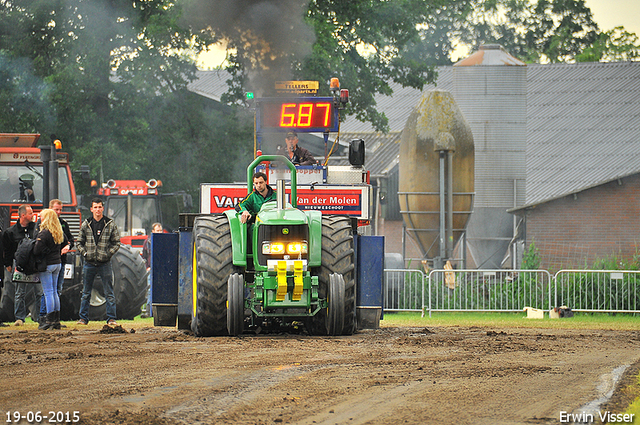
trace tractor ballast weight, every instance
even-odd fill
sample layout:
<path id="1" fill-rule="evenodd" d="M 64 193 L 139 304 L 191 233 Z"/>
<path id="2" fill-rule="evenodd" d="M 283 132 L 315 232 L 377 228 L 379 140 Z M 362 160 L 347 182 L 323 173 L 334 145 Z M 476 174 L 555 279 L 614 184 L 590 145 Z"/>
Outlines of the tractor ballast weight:
<path id="1" fill-rule="evenodd" d="M 290 203 L 285 202 L 284 180 L 278 181 L 276 193 L 280 200 L 264 203 L 252 226 L 241 223 L 239 214 L 233 209 L 220 214 L 202 215 L 195 218 L 193 226 L 193 281 L 191 330 L 198 336 L 237 335 L 247 329 L 268 326 L 304 324 L 309 333 L 319 335 L 335 335 L 352 334 L 356 329 L 355 257 L 352 219 L 348 217 L 325 215 L 313 210 L 300 210 L 296 208 L 297 179 L 295 166 L 284 156 L 265 155 L 257 157 L 247 168 L 248 194 L 252 191 L 253 169 L 263 161 L 281 161 L 291 170 Z"/>

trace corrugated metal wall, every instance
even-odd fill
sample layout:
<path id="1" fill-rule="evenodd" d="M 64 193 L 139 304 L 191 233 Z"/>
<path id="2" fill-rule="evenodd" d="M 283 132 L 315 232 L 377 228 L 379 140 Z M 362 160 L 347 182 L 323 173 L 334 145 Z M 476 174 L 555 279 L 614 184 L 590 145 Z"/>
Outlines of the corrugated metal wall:
<path id="1" fill-rule="evenodd" d="M 475 207 L 499 207 L 512 208 L 514 204 L 513 184 L 517 181 L 516 203 L 521 206 L 525 200 L 526 150 L 526 66 L 475 66 L 471 67 L 454 67 L 454 95 L 473 131 L 475 147 L 475 170 L 476 186 Z"/>
<path id="2" fill-rule="evenodd" d="M 526 176 L 527 68 L 525 64 L 512 57 L 498 45 L 485 46 L 468 58 L 454 65 L 453 74 L 454 96 L 473 132 L 475 148 L 475 189 L 474 212 L 471 216 L 467 229 L 468 240 L 473 262 L 484 267 L 501 267 L 501 262 L 507 252 L 513 233 L 513 217 L 505 210 L 524 204 L 526 192 L 525 180 Z"/>

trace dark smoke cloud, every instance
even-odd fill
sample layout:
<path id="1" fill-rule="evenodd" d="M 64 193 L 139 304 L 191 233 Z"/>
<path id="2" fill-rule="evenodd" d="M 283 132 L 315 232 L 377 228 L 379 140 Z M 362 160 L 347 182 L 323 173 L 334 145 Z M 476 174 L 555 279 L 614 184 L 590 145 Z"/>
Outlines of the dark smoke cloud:
<path id="1" fill-rule="evenodd" d="M 310 0 L 183 0 L 184 18 L 191 27 L 198 30 L 207 29 L 217 37 L 226 41 L 229 46 L 237 49 L 240 59 L 248 72 L 252 89 L 258 93 L 270 90 L 273 86 L 273 81 L 291 79 L 291 62 L 302 59 L 310 53 L 315 38 L 313 29 L 303 21 Z"/>

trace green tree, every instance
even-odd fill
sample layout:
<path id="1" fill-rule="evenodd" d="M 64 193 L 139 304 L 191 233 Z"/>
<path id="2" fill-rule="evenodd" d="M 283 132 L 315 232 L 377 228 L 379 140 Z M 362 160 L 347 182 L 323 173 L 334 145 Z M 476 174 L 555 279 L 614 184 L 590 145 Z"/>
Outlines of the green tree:
<path id="1" fill-rule="evenodd" d="M 637 34 L 626 31 L 623 27 L 619 26 L 609 31 L 599 33 L 597 39 L 588 47 L 584 49 L 581 53 L 577 54 L 575 58 L 577 62 L 595 62 L 604 61 L 608 62 L 619 61 L 631 61 L 640 59 L 640 44 Z"/>
<path id="2" fill-rule="evenodd" d="M 197 51 L 212 41 L 204 35 L 193 35 L 179 24 L 180 9 L 173 2 L 165 0 L 38 0 L 1 0 L 0 5 L 0 95 L 7 106 L 0 114 L 0 125 L 3 131 L 54 133 L 63 141 L 65 151 L 69 151 L 74 165 L 88 164 L 97 178 L 99 171 L 107 178 L 149 178 L 149 173 L 156 171 L 153 153 L 160 140 L 180 141 L 181 150 L 198 149 L 198 143 L 210 142 L 212 128 L 224 128 L 213 123 L 203 126 L 197 135 L 203 139 L 193 141 L 185 135 L 188 122 L 205 122 L 204 110 L 188 109 L 191 116 L 177 122 L 168 117 L 168 111 L 176 115 L 176 103 L 185 111 L 186 85 L 195 78 L 194 60 L 183 52 Z M 160 178 L 174 191 L 172 181 L 184 181 L 177 176 L 213 161 L 199 153 L 187 168 L 177 168 L 171 164 L 153 177 Z M 175 122 L 175 127 L 157 126 L 159 116 L 166 122 Z M 197 194 L 197 183 L 192 186 Z"/>
<path id="3" fill-rule="evenodd" d="M 539 251 L 535 245 L 535 241 L 532 240 L 528 247 L 525 251 L 523 255 L 522 265 L 522 269 L 529 270 L 535 270 L 539 268 L 541 260 L 539 255 Z"/>
<path id="4" fill-rule="evenodd" d="M 637 60 L 640 49 L 637 36 L 618 27 L 610 31 L 601 32 L 584 0 L 476 0 L 472 2 L 473 11 L 464 22 L 457 37 L 472 50 L 477 49 L 481 44 L 498 43 L 515 56 L 527 62 L 553 62 Z"/>

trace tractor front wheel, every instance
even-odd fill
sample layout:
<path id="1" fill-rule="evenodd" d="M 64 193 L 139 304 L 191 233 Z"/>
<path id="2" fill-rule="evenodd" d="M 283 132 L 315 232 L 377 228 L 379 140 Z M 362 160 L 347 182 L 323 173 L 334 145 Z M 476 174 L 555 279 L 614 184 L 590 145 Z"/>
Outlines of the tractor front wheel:
<path id="1" fill-rule="evenodd" d="M 227 327 L 229 335 L 234 336 L 240 335 L 243 331 L 244 325 L 244 283 L 242 275 L 235 273 L 229 277 L 227 285 L 228 289 Z"/>
<path id="2" fill-rule="evenodd" d="M 230 227 L 227 217 L 221 214 L 206 216 L 200 216 L 195 219 L 193 231 L 194 244 L 193 253 L 193 298 L 194 302 L 192 316 L 191 328 L 196 336 L 207 336 L 228 335 L 227 316 L 228 282 L 234 270 L 232 259 L 232 245 Z"/>
<path id="3" fill-rule="evenodd" d="M 342 334 L 345 323 L 345 281 L 341 274 L 330 274 L 330 280 L 328 290 L 328 303 L 326 323 L 327 334 L 334 336 Z"/>
<path id="4" fill-rule="evenodd" d="M 309 333 L 323 335 L 352 335 L 356 329 L 356 300 L 354 268 L 354 243 L 351 224 L 348 217 L 336 216 L 322 216 L 322 246 L 321 267 L 317 269 L 319 283 L 318 294 L 321 299 L 326 299 L 330 307 L 321 310 L 307 322 Z M 334 309 L 342 307 L 343 327 L 337 330 L 338 323 L 330 316 L 339 317 Z M 334 278 L 342 281 L 342 283 L 332 283 L 332 275 L 339 275 L 341 278 Z M 342 287 L 342 296 L 338 297 L 334 292 L 340 290 L 336 287 Z M 332 299 L 337 298 L 337 305 L 331 306 Z"/>

